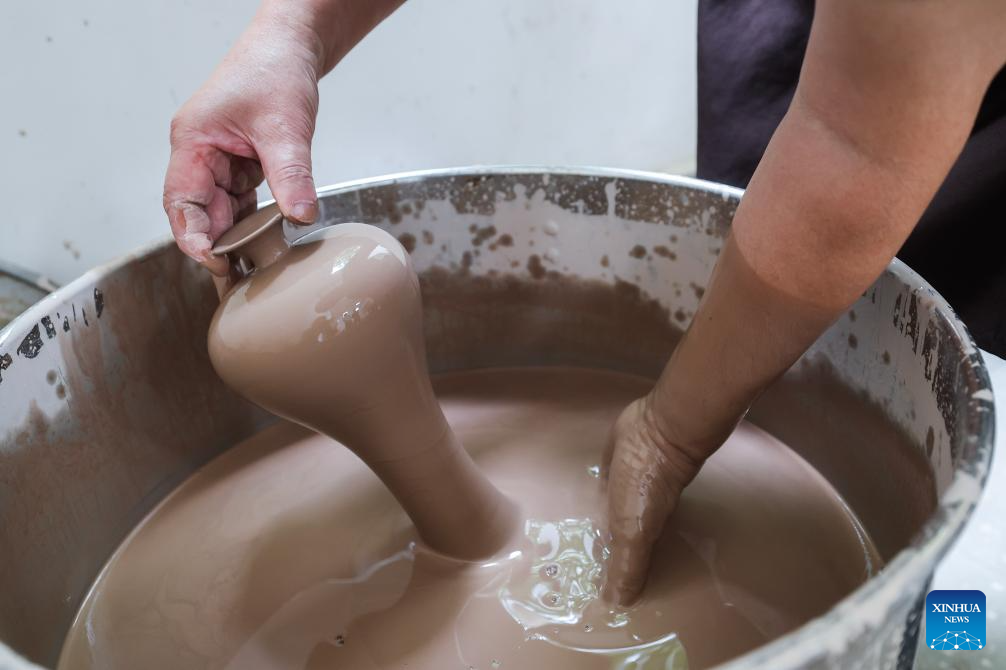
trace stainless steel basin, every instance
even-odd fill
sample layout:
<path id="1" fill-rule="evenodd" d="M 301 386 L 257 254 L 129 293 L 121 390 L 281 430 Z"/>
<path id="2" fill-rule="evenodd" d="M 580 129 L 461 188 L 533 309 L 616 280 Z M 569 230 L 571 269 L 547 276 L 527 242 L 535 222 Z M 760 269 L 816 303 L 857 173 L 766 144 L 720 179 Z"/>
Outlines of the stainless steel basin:
<path id="1" fill-rule="evenodd" d="M 75 612 L 104 561 L 145 513 L 196 467 L 272 420 L 225 389 L 209 366 L 204 336 L 217 300 L 207 275 L 165 241 L 88 273 L 23 313 L 0 336 L 0 639 L 0 668 L 9 652 L 51 668 Z M 524 364 L 578 364 L 656 376 L 695 310 L 742 193 L 720 185 L 655 174 L 590 169 L 476 168 L 404 174 L 324 188 L 321 226 L 358 220 L 388 228 L 410 249 L 423 281 L 429 358 L 433 370 Z M 967 520 L 984 484 L 993 445 L 993 400 L 988 377 L 970 335 L 944 301 L 914 272 L 895 261 L 855 305 L 754 408 L 750 417 L 785 440 L 827 476 L 859 515 L 888 561 L 882 572 L 819 618 L 722 668 L 879 668 L 910 667 L 925 590 L 935 567 Z M 11 654 L 8 668 L 31 667 Z"/>

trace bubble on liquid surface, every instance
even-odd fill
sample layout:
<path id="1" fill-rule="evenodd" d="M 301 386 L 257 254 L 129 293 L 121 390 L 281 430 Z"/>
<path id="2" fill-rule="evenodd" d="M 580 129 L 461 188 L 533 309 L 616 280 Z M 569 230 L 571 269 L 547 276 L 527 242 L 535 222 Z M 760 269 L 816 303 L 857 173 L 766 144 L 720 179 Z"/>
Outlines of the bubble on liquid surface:
<path id="1" fill-rule="evenodd" d="M 614 612 L 611 619 L 607 624 L 609 628 L 621 628 L 627 625 L 630 620 L 628 614 L 624 612 Z"/>
<path id="2" fill-rule="evenodd" d="M 531 564 L 522 571 L 516 570 L 500 592 L 501 602 L 511 617 L 527 630 L 555 624 L 578 625 L 586 606 L 599 596 L 607 553 L 600 539 L 600 533 L 589 519 L 567 519 L 559 521 L 544 521 L 531 519 L 525 523 L 525 535 L 535 548 L 530 560 Z"/>
<path id="3" fill-rule="evenodd" d="M 684 648 L 674 632 L 663 633 L 658 639 L 643 639 L 633 630 L 632 609 L 614 608 L 599 598 L 605 575 L 606 562 L 610 554 L 602 532 L 589 518 L 569 518 L 557 521 L 532 519 L 525 522 L 524 533 L 532 548 L 522 553 L 522 560 L 512 563 L 510 574 L 497 593 L 506 612 L 524 629 L 527 642 L 550 644 L 610 656 L 613 670 L 686 670 L 688 666 Z"/>

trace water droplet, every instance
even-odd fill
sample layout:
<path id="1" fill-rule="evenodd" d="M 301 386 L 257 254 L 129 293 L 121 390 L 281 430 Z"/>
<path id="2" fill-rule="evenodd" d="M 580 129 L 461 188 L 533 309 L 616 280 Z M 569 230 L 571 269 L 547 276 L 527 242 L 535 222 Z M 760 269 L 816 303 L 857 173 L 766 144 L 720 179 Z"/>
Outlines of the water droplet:
<path id="1" fill-rule="evenodd" d="M 558 575 L 559 569 L 558 565 L 553 563 L 546 566 L 545 570 L 544 570 L 546 577 L 552 578 Z"/>
<path id="2" fill-rule="evenodd" d="M 585 624 L 584 627 L 584 631 L 590 633 L 593 629 L 592 625 L 588 624 Z"/>
<path id="3" fill-rule="evenodd" d="M 599 465 L 592 465 L 587 468 L 587 471 L 590 476 L 594 478 L 600 478 L 600 469 Z"/>
<path id="4" fill-rule="evenodd" d="M 499 660 L 493 659 L 491 662 L 491 667 L 495 669 L 495 668 L 499 668 L 502 664 Z"/>
<path id="5" fill-rule="evenodd" d="M 609 612 L 613 615 L 611 621 L 607 625 L 611 628 L 621 628 L 625 626 L 629 623 L 629 616 L 623 612 Z"/>
<path id="6" fill-rule="evenodd" d="M 337 647 L 341 647 L 345 645 L 345 637 L 341 634 L 335 636 L 331 641 L 332 644 Z"/>
<path id="7" fill-rule="evenodd" d="M 559 605 L 560 601 L 560 596 L 556 593 L 552 593 L 547 596 L 547 601 L 549 605 L 555 606 Z"/>

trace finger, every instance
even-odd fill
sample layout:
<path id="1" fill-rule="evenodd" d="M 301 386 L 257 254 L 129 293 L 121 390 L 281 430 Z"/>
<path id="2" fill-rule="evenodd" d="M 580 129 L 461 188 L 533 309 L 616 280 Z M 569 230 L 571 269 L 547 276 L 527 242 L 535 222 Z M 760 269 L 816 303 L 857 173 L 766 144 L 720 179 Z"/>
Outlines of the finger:
<path id="1" fill-rule="evenodd" d="M 235 222 L 239 221 L 253 213 L 257 210 L 257 195 L 255 191 L 250 191 L 237 196 L 227 193 L 230 206 L 230 210 L 233 214 L 233 218 Z"/>
<path id="2" fill-rule="evenodd" d="M 600 477 L 603 482 L 609 481 L 610 475 L 611 464 L 614 452 L 616 436 L 614 428 L 609 436 L 609 437 L 602 455 L 600 473 Z"/>
<path id="3" fill-rule="evenodd" d="M 233 226 L 237 212 L 237 198 L 222 188 L 216 185 L 210 202 L 205 208 L 210 221 L 209 237 L 215 242 L 224 232 Z"/>
<path id="4" fill-rule="evenodd" d="M 648 573 L 653 545 L 662 532 L 668 517 L 676 505 L 680 491 L 671 484 L 666 459 L 660 450 L 634 439 L 622 439 L 616 445 L 611 463 L 608 485 L 608 526 L 611 534 L 610 557 L 603 595 L 606 600 L 622 605 L 629 605 L 638 598 L 645 584 Z"/>
<path id="5" fill-rule="evenodd" d="M 255 188 L 264 180 L 264 174 L 260 163 L 255 159 L 229 153 L 218 149 L 210 145 L 201 145 L 197 147 L 186 148 L 190 153 L 194 153 L 200 162 L 208 168 L 212 175 L 215 185 L 220 187 L 234 194 L 238 194 Z"/>
<path id="6" fill-rule="evenodd" d="M 172 206 L 168 213 L 177 246 L 182 252 L 203 265 L 215 275 L 222 276 L 227 274 L 229 264 L 226 258 L 215 257 L 210 253 L 213 243 L 208 233 L 210 226 L 209 218 L 204 208 L 193 204 L 178 204 Z"/>
<path id="7" fill-rule="evenodd" d="M 228 172 L 230 177 L 227 183 L 216 182 L 234 195 L 239 195 L 255 189 L 264 181 L 264 173 L 261 165 L 258 161 L 238 156 L 233 156 Z"/>
<path id="8" fill-rule="evenodd" d="M 177 244 L 183 252 L 201 263 L 217 275 L 226 274 L 228 267 L 226 259 L 213 257 L 210 252 L 214 238 L 213 233 L 220 234 L 221 222 L 213 222 L 212 215 L 219 216 L 219 205 L 212 211 L 211 206 L 220 196 L 221 190 L 216 186 L 212 171 L 197 151 L 189 149 L 177 149 L 172 151 L 164 187 L 163 204 Z"/>
<path id="9" fill-rule="evenodd" d="M 601 480 L 606 483 L 609 479 L 611 464 L 616 444 L 621 440 L 635 437 L 641 420 L 644 399 L 639 399 L 626 407 L 612 425 L 606 446 L 602 455 L 601 470 Z"/>
<path id="10" fill-rule="evenodd" d="M 226 274 L 222 276 L 213 275 L 214 286 L 220 299 L 235 285 L 240 278 L 240 274 L 234 264 L 230 265 Z"/>
<path id="11" fill-rule="evenodd" d="M 226 230 L 233 226 L 239 210 L 239 199 L 218 186 L 214 190 L 213 195 L 208 206 L 204 210 L 209 221 L 209 227 L 206 237 L 209 241 L 210 249 L 215 241 L 221 237 Z M 224 284 L 217 286 L 218 293 L 227 291 L 232 283 L 235 269 L 228 259 L 222 256 L 218 257 L 210 254 L 208 260 L 203 262 L 215 275 L 220 276 L 227 280 Z"/>
<path id="12" fill-rule="evenodd" d="M 234 208 L 236 212 L 235 220 L 238 221 L 254 213 L 258 207 L 257 193 L 253 190 L 237 195 L 235 201 Z"/>
<path id="13" fill-rule="evenodd" d="M 315 222 L 318 215 L 317 195 L 312 173 L 310 146 L 310 137 L 274 142 L 268 142 L 258 148 L 260 158 L 267 182 L 284 216 L 297 223 L 308 224 Z"/>
<path id="14" fill-rule="evenodd" d="M 187 207 L 175 210 L 175 216 L 184 222 L 185 232 L 175 237 L 176 244 L 183 253 L 197 261 L 213 274 L 217 276 L 223 276 L 228 273 L 230 264 L 228 258 L 221 256 L 214 256 L 211 252 L 213 241 L 207 233 L 198 231 L 209 227 L 208 217 L 203 209 L 196 207 Z"/>

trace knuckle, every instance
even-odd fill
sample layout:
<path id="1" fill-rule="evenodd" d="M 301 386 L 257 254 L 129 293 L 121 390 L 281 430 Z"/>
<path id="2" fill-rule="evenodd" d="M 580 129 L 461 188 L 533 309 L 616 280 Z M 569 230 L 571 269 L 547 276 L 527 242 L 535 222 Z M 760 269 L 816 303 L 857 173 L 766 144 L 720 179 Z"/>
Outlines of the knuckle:
<path id="1" fill-rule="evenodd" d="M 187 107 L 182 107 L 172 118 L 169 125 L 169 140 L 172 148 L 199 146 L 207 143 L 206 129 L 212 126 L 212 117 L 193 111 L 189 111 Z"/>
<path id="2" fill-rule="evenodd" d="M 259 122 L 261 126 L 263 136 L 274 138 L 280 142 L 300 144 L 310 140 L 314 131 L 314 116 L 310 109 L 298 109 L 263 115 Z"/>
<path id="3" fill-rule="evenodd" d="M 162 207 L 166 214 L 171 215 L 172 209 L 172 198 L 170 194 L 166 188 L 162 195 Z"/>
<path id="4" fill-rule="evenodd" d="M 306 164 L 298 162 L 291 162 L 279 166 L 274 173 L 274 178 L 281 182 L 288 183 L 309 180 L 311 179 L 311 170 Z"/>
<path id="5" fill-rule="evenodd" d="M 171 120 L 169 128 L 169 136 L 171 145 L 174 146 L 183 143 L 188 133 L 189 123 L 186 115 L 180 111 Z"/>
<path id="6" fill-rule="evenodd" d="M 198 199 L 184 195 L 166 191 L 162 198 L 163 204 L 166 210 L 182 212 L 192 211 L 197 209 L 201 210 L 205 209 L 207 205 Z"/>

